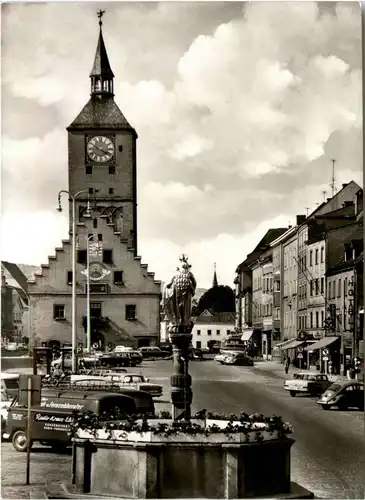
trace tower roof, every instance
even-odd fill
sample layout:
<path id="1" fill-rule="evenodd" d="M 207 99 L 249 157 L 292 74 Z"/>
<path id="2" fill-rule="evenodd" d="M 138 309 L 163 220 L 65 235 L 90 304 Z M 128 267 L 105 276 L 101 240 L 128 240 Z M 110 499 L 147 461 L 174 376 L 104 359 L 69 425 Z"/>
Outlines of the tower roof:
<path id="1" fill-rule="evenodd" d="M 101 76 L 109 78 L 113 78 L 114 74 L 110 66 L 110 65 L 103 38 L 102 28 L 100 24 L 100 29 L 98 42 L 96 51 L 95 56 L 93 67 L 90 74 L 90 77 L 95 76 Z"/>
<path id="2" fill-rule="evenodd" d="M 101 100 L 92 95 L 90 99 L 76 118 L 67 129 L 67 130 L 88 128 L 93 129 L 107 128 L 108 129 L 121 129 L 130 130 L 135 132 L 134 128 L 129 123 L 117 105 L 112 97 Z"/>

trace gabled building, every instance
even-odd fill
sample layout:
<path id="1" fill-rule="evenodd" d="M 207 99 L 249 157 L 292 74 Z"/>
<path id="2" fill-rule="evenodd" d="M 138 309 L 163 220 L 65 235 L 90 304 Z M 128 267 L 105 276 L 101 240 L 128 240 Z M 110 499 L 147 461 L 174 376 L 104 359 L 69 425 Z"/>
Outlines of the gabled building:
<path id="1" fill-rule="evenodd" d="M 220 347 L 234 330 L 235 322 L 235 314 L 223 312 L 219 313 L 215 313 L 205 309 L 195 320 L 195 321 L 192 333 L 192 345 L 197 348 L 207 349 L 211 346 Z"/>
<path id="2" fill-rule="evenodd" d="M 72 292 L 72 281 L 76 281 L 77 301 L 77 318 L 76 323 L 78 344 L 86 345 L 86 305 L 87 261 L 86 238 L 90 238 L 90 275 L 91 343 L 98 347 L 130 343 L 140 346 L 154 344 L 158 341 L 160 330 L 160 284 L 138 255 L 137 206 L 137 171 L 136 148 L 137 134 L 114 101 L 114 75 L 109 62 L 100 21 L 100 29 L 94 62 L 90 76 L 90 99 L 68 128 L 68 150 L 63 153 L 68 156 L 68 191 L 75 197 L 75 216 L 79 249 L 77 253 L 76 277 L 72 275 L 72 252 L 70 239 L 65 239 L 48 261 L 28 284 L 32 314 L 32 344 L 62 344 L 71 342 Z M 72 203 L 69 207 L 71 235 L 73 222 Z"/>

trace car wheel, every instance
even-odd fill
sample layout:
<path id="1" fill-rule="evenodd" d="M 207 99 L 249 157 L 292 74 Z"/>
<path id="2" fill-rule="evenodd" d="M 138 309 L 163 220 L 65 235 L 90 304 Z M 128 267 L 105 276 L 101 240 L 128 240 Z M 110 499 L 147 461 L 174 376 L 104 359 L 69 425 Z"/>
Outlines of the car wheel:
<path id="1" fill-rule="evenodd" d="M 295 397 L 297 393 L 296 391 L 290 391 L 290 396 Z"/>
<path id="2" fill-rule="evenodd" d="M 323 410 L 329 410 L 330 409 L 330 405 L 324 404 L 320 405 L 322 406 Z"/>
<path id="3" fill-rule="evenodd" d="M 18 430 L 13 434 L 12 439 L 12 443 L 15 450 L 19 452 L 25 452 L 27 449 L 27 437 L 25 432 L 21 430 Z"/>

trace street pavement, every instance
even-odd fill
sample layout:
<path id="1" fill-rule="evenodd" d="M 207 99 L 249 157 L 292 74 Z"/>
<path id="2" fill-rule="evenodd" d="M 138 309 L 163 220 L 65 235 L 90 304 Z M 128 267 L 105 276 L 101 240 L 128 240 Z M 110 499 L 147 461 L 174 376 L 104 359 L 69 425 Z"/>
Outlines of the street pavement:
<path id="1" fill-rule="evenodd" d="M 291 397 L 283 388 L 283 381 L 286 377 L 282 365 L 275 366 L 273 362 L 256 362 L 254 367 L 224 366 L 211 361 L 194 361 L 189 364 L 189 369 L 193 379 L 193 398 L 192 413 L 204 408 L 212 411 L 238 414 L 241 410 L 250 413 L 262 413 L 266 415 L 280 415 L 293 426 L 295 442 L 291 453 L 292 480 L 313 492 L 317 498 L 345 498 L 360 499 L 364 498 L 364 413 L 359 411 L 325 411 L 315 402 L 316 398 L 304 396 Z M 47 448 L 36 445 L 31 455 L 31 479 L 34 488 L 49 484 L 57 485 L 70 479 L 71 455 L 51 453 Z M 27 498 L 24 488 L 19 489 L 23 483 L 25 474 L 25 454 L 15 452 L 10 443 L 2 443 L 2 498 Z M 157 400 L 156 407 L 158 411 L 172 409 L 169 401 L 172 361 L 144 361 L 141 366 L 127 371 L 141 373 L 164 386 L 164 395 Z M 266 471 L 262 471 L 264 481 Z"/>

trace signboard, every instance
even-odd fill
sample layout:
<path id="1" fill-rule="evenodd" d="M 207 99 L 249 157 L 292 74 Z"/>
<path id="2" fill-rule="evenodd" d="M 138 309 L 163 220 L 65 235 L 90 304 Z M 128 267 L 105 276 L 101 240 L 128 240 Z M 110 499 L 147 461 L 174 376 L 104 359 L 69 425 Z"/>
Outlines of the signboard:
<path id="1" fill-rule="evenodd" d="M 301 352 L 299 353 L 298 353 L 297 357 L 298 359 L 302 359 L 303 358 L 303 354 Z"/>
<path id="2" fill-rule="evenodd" d="M 325 355 L 322 359 L 324 360 L 322 361 L 328 361 L 329 358 L 326 356 Z"/>
<path id="3" fill-rule="evenodd" d="M 103 247 L 102 243 L 98 242 L 90 242 L 89 245 L 89 255 L 93 257 L 95 257 L 102 256 L 103 252 Z"/>
<path id="4" fill-rule="evenodd" d="M 31 406 L 37 406 L 40 404 L 41 396 L 41 375 L 35 375 L 19 374 L 19 387 L 18 404 L 21 406 L 28 406 L 28 380 L 30 377 L 32 381 L 31 390 Z"/>
<path id="5" fill-rule="evenodd" d="M 299 346 L 301 347 L 298 347 L 298 351 L 299 353 L 303 351 L 303 347 Z M 298 356 L 299 358 L 299 355 Z"/>
<path id="6" fill-rule="evenodd" d="M 324 349 L 323 350 L 323 356 L 328 356 L 329 352 L 330 351 L 326 348 Z"/>

